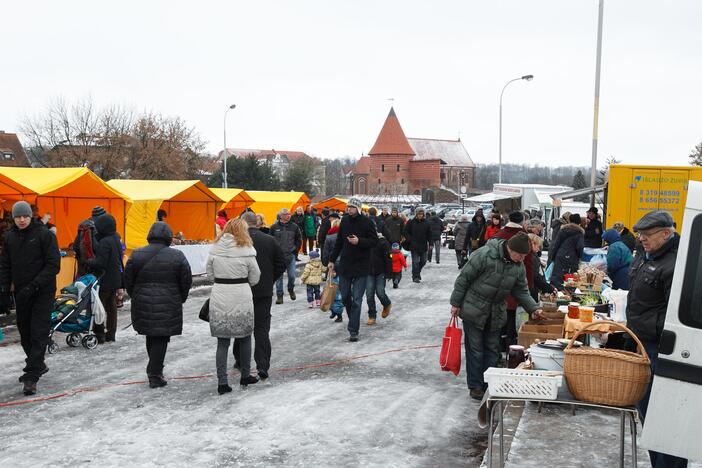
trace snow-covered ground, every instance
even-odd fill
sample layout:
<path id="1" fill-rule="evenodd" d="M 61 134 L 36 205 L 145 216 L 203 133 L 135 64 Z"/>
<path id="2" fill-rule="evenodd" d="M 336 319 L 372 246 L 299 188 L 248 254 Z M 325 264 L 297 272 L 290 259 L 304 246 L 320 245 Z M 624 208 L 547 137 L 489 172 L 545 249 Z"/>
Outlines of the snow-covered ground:
<path id="1" fill-rule="evenodd" d="M 479 466 L 485 448 L 486 432 L 477 427 L 477 403 L 467 396 L 464 371 L 459 377 L 441 371 L 438 364 L 439 344 L 449 317 L 448 299 L 457 271 L 451 251 L 446 253 L 445 264 L 428 263 L 419 286 L 406 276 L 398 290 L 387 289 L 394 304 L 391 315 L 373 327 L 366 326 L 365 304 L 359 343 L 348 343 L 347 322 L 336 324 L 322 311 L 307 309 L 303 286 L 297 286 L 298 300 L 273 307 L 272 334 L 273 353 L 270 380 L 243 389 L 236 384 L 233 392 L 219 397 L 214 372 L 216 340 L 210 336 L 208 325 L 196 317 L 205 295 L 194 296 L 186 303 L 184 335 L 172 338 L 166 358 L 167 388 L 151 389 L 144 383 L 146 359 L 144 340 L 131 329 L 117 333 L 117 342 L 91 350 L 68 348 L 59 336 L 60 352 L 46 357 L 50 371 L 39 383 L 38 397 L 67 394 L 51 400 L 0 407 L 0 466 L 73 466 L 94 463 L 109 466 L 165 465 L 328 466 Z M 0 403 L 26 400 L 17 381 L 24 361 L 19 344 L 0 348 Z M 119 318 L 120 329 L 129 323 L 128 312 Z M 238 376 L 232 376 L 230 384 L 238 383 Z"/>

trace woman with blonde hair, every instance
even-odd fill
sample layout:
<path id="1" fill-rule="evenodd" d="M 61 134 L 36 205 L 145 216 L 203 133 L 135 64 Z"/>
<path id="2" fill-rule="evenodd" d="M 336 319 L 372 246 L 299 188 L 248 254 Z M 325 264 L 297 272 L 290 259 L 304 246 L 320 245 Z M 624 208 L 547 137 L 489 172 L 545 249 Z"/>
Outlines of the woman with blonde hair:
<path id="1" fill-rule="evenodd" d="M 259 213 L 260 214 L 256 214 L 256 219 L 257 221 L 256 228 L 261 231 L 267 234 L 270 234 L 270 229 L 266 222 L 264 215 Z"/>
<path id="2" fill-rule="evenodd" d="M 258 379 L 250 375 L 251 349 L 251 337 L 254 327 L 254 312 L 251 288 L 259 282 L 260 272 L 256 259 L 256 251 L 248 231 L 248 224 L 238 218 L 227 222 L 212 248 L 207 261 L 207 275 L 214 280 L 210 298 L 209 311 L 210 334 L 218 339 L 216 358 L 216 365 L 218 381 L 218 391 L 219 395 L 233 391 L 228 384 L 227 367 L 227 360 L 231 339 L 234 338 L 238 351 L 241 376 L 240 383 L 243 386 L 256 383 Z"/>

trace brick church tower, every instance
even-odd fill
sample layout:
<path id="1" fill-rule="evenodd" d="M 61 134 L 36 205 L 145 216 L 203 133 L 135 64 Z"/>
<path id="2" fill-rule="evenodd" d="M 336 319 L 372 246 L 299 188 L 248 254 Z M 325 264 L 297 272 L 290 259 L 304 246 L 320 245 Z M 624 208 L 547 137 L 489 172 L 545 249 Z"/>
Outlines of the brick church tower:
<path id="1" fill-rule="evenodd" d="M 410 162 L 415 154 L 406 137 L 393 108 L 391 109 L 373 147 L 368 154 L 370 159 L 368 191 L 372 194 L 388 194 L 393 195 L 409 193 L 410 175 Z"/>

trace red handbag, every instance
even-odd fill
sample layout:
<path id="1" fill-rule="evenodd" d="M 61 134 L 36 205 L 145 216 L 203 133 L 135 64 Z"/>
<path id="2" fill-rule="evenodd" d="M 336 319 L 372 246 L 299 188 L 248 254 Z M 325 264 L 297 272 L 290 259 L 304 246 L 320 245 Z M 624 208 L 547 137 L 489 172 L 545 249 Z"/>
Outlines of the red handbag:
<path id="1" fill-rule="evenodd" d="M 445 334 L 443 338 L 440 356 L 440 365 L 442 370 L 451 372 L 456 376 L 460 373 L 461 363 L 461 348 L 462 330 L 457 325 L 457 320 L 455 316 L 452 316 L 448 326 L 445 328 Z"/>

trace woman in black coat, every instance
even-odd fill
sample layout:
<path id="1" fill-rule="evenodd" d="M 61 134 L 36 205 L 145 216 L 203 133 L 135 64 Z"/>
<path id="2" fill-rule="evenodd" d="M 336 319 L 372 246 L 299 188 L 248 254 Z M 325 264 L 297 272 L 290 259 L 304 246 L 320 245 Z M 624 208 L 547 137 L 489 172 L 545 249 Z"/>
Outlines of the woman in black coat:
<path id="1" fill-rule="evenodd" d="M 117 290 L 123 288 L 123 265 L 122 261 L 123 255 L 120 237 L 116 230 L 116 220 L 111 214 L 103 214 L 96 218 L 95 222 L 97 243 L 96 250 L 96 257 L 85 262 L 89 269 L 97 275 L 102 275 L 99 282 L 99 296 L 106 313 L 106 324 L 95 324 L 94 330 L 98 343 L 111 342 L 115 341 L 115 337 L 117 326 Z"/>
<path id="2" fill-rule="evenodd" d="M 161 387 L 167 384 L 163 377 L 163 364 L 170 336 L 182 334 L 182 304 L 186 301 L 192 282 L 190 265 L 181 251 L 170 248 L 173 236 L 171 228 L 165 222 L 156 222 L 151 227 L 147 237 L 149 245 L 134 251 L 125 268 L 125 285 L 131 300 L 131 316 L 134 329 L 140 334 L 146 336 L 146 345 L 149 362 L 147 366 L 147 374 L 151 388 Z"/>
<path id="3" fill-rule="evenodd" d="M 549 264 L 553 262 L 553 269 L 550 278 L 550 284 L 559 289 L 563 289 L 563 277 L 565 274 L 574 273 L 578 271 L 580 259 L 582 256 L 584 245 L 584 230 L 580 225 L 580 217 L 578 214 L 570 215 L 570 223 L 562 226 L 549 251 Z"/>

